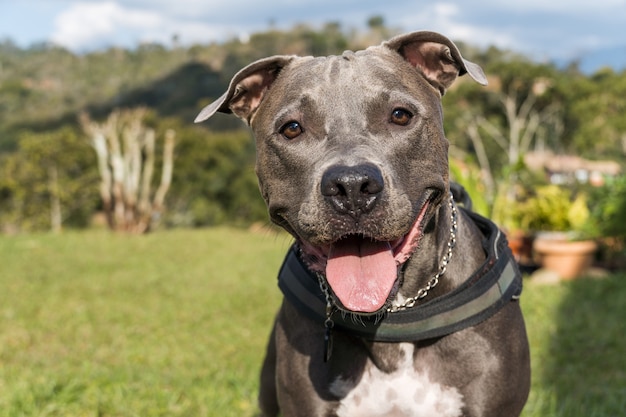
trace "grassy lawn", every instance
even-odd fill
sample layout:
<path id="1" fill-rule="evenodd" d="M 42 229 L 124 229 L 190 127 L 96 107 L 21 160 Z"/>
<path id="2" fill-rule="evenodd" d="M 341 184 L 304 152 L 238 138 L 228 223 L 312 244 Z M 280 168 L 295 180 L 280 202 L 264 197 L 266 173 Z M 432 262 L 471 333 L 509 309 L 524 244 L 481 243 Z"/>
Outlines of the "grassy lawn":
<path id="1" fill-rule="evenodd" d="M 51 235 L 0 236 L 0 416 L 254 416 L 258 374 L 271 321 L 281 299 L 275 277 L 290 240 L 287 236 L 220 228 L 208 230 L 186 230 L 164 231 L 145 236 L 122 236 L 100 231 Z M 600 280 L 585 279 L 551 286 L 527 282 L 522 299 L 533 353 L 533 388 L 524 416 L 561 416 L 566 417 L 620 416 L 626 414 L 626 275 L 616 275 Z"/>

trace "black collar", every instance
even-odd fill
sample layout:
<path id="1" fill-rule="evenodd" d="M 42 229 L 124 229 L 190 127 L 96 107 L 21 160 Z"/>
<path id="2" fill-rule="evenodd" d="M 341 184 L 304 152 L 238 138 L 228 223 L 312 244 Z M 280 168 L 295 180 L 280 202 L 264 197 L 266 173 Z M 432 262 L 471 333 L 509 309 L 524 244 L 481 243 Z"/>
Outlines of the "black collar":
<path id="1" fill-rule="evenodd" d="M 390 342 L 415 341 L 444 336 L 471 326 L 476 325 L 490 317 L 510 301 L 518 299 L 522 291 L 522 281 L 520 272 L 507 244 L 506 238 L 493 222 L 472 212 L 464 210 L 484 235 L 483 246 L 487 256 L 483 264 L 461 285 L 451 292 L 409 309 L 385 314 L 382 318 L 359 317 L 358 322 L 350 315 L 333 314 L 334 329 L 373 341 Z M 325 297 L 319 286 L 318 279 L 302 262 L 296 252 L 296 248 L 292 246 L 285 259 L 278 276 L 278 284 L 286 299 L 300 311 L 323 326 L 327 318 Z"/>

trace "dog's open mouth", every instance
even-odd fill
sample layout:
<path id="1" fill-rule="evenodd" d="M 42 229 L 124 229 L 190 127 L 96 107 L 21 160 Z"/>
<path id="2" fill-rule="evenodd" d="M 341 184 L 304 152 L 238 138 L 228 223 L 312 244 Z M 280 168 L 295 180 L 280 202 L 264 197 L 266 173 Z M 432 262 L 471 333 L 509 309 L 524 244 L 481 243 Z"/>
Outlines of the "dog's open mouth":
<path id="1" fill-rule="evenodd" d="M 327 282 L 336 298 L 344 309 L 361 314 L 373 314 L 383 309 L 398 289 L 398 269 L 411 255 L 418 245 L 421 237 L 427 211 L 430 205 L 428 200 L 422 207 L 415 221 L 407 234 L 393 241 L 381 241 L 369 236 L 357 235 L 348 235 L 332 243 L 329 247 L 323 248 L 313 247 L 305 243 L 301 245 L 304 252 L 314 262 L 310 262 L 310 268 L 324 273 Z"/>

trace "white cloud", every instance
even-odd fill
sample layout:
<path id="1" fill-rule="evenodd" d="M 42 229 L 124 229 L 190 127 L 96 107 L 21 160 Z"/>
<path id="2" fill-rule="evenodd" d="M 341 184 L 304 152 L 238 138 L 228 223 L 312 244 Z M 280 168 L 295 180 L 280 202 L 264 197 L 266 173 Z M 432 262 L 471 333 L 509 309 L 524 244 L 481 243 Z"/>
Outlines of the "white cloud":
<path id="1" fill-rule="evenodd" d="M 452 39 L 457 40 L 461 40 L 471 44 L 480 46 L 495 45 L 502 48 L 508 48 L 516 46 L 517 43 L 515 39 L 493 26 L 489 27 L 478 24 L 471 24 L 464 16 L 463 11 L 457 4 L 445 2 L 435 3 L 421 9 L 414 14 L 405 15 L 399 23 L 405 28 L 415 28 L 433 30 L 439 32 Z"/>
<path id="2" fill-rule="evenodd" d="M 227 2 L 223 0 L 116 0 L 117 3 L 123 4 L 125 8 L 129 9 L 148 10 L 159 10 L 164 16 L 175 16 L 179 18 L 191 19 L 195 17 L 211 14 L 215 16 L 224 15 L 225 10 L 233 9 L 233 11 L 241 7 L 251 7 L 254 2 L 247 0 L 231 0 Z"/>
<path id="3" fill-rule="evenodd" d="M 285 0 L 273 3 L 271 7 L 259 2 L 248 0 L 231 0 L 231 4 L 220 0 L 178 0 L 174 1 L 154 0 L 83 0 L 71 3 L 54 20 L 54 31 L 50 38 L 53 42 L 75 51 L 82 51 L 112 45 L 132 47 L 141 42 L 154 42 L 168 44 L 174 34 L 183 44 L 202 43 L 235 37 L 244 38 L 253 32 L 267 28 L 269 21 L 284 14 L 290 19 L 277 19 L 273 22 L 282 28 L 287 28 L 298 22 L 309 20 L 311 16 L 299 16 L 287 13 L 293 7 L 306 7 L 307 1 Z M 310 9 L 324 15 L 328 12 L 313 0 L 308 0 Z M 316 0 L 324 3 L 332 0 Z"/>
<path id="4" fill-rule="evenodd" d="M 79 49 L 87 45 L 106 39 L 117 38 L 128 29 L 142 31 L 154 29 L 163 23 L 161 17 L 155 12 L 125 9 L 117 3 L 112 1 L 94 3 L 80 2 L 72 4 L 69 8 L 57 16 L 54 23 L 55 30 L 51 37 L 52 41 L 72 49 Z"/>

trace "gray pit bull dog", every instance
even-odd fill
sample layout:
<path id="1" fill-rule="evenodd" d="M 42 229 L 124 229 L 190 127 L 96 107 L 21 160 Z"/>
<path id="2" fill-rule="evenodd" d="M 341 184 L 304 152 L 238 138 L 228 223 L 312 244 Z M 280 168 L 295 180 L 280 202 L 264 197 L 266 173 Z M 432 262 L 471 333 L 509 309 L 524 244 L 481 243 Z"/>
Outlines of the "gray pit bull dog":
<path id="1" fill-rule="evenodd" d="M 490 222 L 457 205 L 452 196 L 464 196 L 449 182 L 448 143 L 443 131 L 441 97 L 459 75 L 467 74 L 480 85 L 488 83 L 481 67 L 462 58 L 454 43 L 434 32 L 417 32 L 397 37 L 374 48 L 327 57 L 274 56 L 254 62 L 235 75 L 226 94 L 200 112 L 195 122 L 204 121 L 216 112 L 233 113 L 248 123 L 254 132 L 257 149 L 256 173 L 272 220 L 296 238 L 280 272 L 279 284 L 285 295 L 269 343 L 261 377 L 260 408 L 266 416 L 452 416 L 512 417 L 520 414 L 529 393 L 529 352 L 524 323 L 517 299 L 522 289 L 519 272 L 500 231 Z"/>

